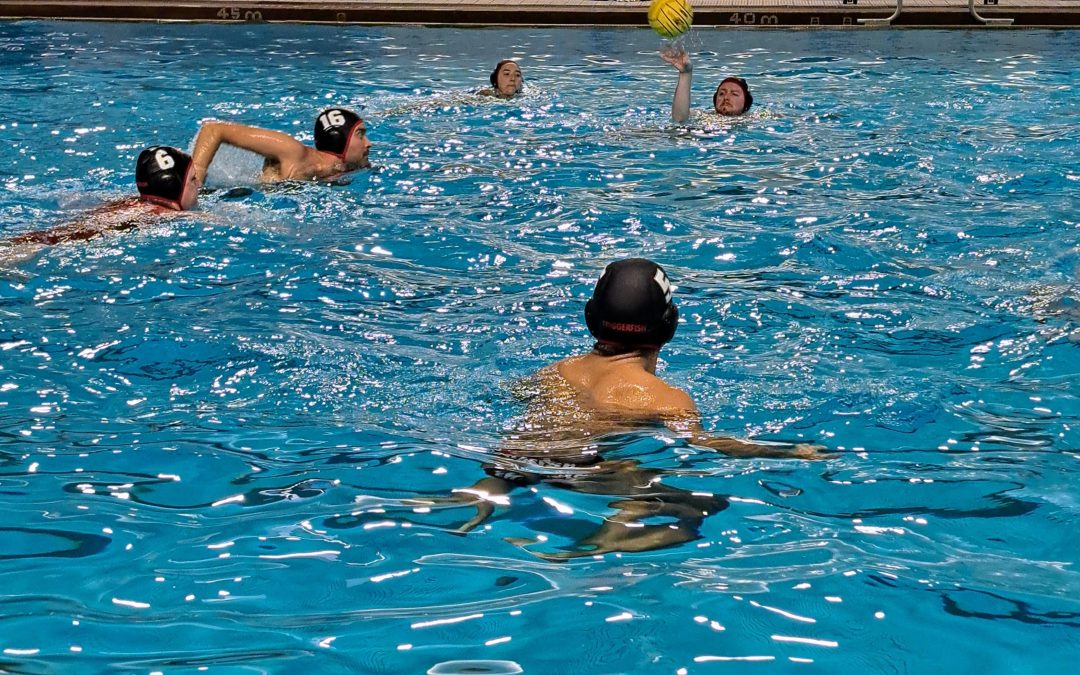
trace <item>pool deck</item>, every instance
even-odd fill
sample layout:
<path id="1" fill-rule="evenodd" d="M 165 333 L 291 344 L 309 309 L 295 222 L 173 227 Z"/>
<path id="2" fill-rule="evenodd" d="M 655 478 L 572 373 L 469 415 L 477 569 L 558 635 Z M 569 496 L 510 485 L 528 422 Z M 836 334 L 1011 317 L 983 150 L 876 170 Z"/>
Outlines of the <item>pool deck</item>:
<path id="1" fill-rule="evenodd" d="M 337 24 L 400 24 L 514 26 L 643 26 L 648 0 L 174 0 L 0 0 L 0 19 L 66 19 L 136 21 L 251 22 L 295 22 Z M 904 0 L 898 13 L 896 0 L 692 0 L 697 28 L 790 28 L 845 27 L 856 29 L 890 26 L 905 27 L 1003 27 L 1024 28 L 1047 27 L 1080 27 L 1080 0 Z"/>

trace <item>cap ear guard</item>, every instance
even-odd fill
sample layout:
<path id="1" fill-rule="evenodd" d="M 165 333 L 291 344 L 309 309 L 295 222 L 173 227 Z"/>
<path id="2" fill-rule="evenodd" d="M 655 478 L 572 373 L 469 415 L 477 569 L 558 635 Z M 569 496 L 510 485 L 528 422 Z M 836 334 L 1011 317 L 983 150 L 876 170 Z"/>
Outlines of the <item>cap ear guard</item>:
<path id="1" fill-rule="evenodd" d="M 599 318 L 594 310 L 594 302 L 591 297 L 587 302 L 584 311 L 585 319 L 588 330 L 595 337 L 600 340 L 600 334 L 605 333 L 601 327 Z"/>
<path id="2" fill-rule="evenodd" d="M 661 346 L 672 340 L 677 330 L 679 314 L 678 309 L 673 303 L 669 305 L 661 319 L 660 323 L 656 325 L 656 330 L 657 344 Z"/>
<path id="3" fill-rule="evenodd" d="M 332 108 L 323 111 L 316 119 L 314 127 L 315 148 L 319 150 L 342 157 L 347 153 L 349 143 L 355 126 L 361 122 L 361 118 L 350 110 L 339 108 Z"/>

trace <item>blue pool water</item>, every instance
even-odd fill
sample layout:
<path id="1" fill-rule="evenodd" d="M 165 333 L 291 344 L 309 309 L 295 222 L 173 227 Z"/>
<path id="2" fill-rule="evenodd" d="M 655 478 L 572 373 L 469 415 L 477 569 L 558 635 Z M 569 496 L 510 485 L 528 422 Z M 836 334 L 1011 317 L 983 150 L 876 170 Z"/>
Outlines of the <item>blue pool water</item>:
<path id="1" fill-rule="evenodd" d="M 662 43 L 650 30 L 352 28 L 4 23 L 0 28 L 0 232 L 9 236 L 72 220 L 89 207 L 133 193 L 131 172 L 138 149 L 157 142 L 188 146 L 202 118 L 217 117 L 280 129 L 308 139 L 316 110 L 338 104 L 364 108 L 377 168 L 340 185 L 294 184 L 229 192 L 254 170 L 248 157 L 224 152 L 195 218 L 44 250 L 0 270 L 0 671 L 27 673 L 714 673 L 1056 673 L 1080 651 L 1078 387 L 1080 352 L 1076 34 L 1060 32 L 698 32 L 689 38 L 695 57 L 694 108 L 704 108 L 721 76 L 735 71 L 751 80 L 757 105 L 747 120 L 672 126 L 667 113 L 676 73 L 655 54 Z M 715 493 L 727 507 L 700 522 L 699 538 L 670 548 L 548 562 L 615 514 L 613 494 L 552 483 L 518 490 L 483 526 L 465 536 L 450 532 L 474 513 L 467 508 L 413 506 L 405 500 L 472 485 L 522 411 L 512 384 L 551 361 L 589 348 L 582 305 L 605 261 L 642 254 L 666 265 L 684 318 L 660 365 L 663 376 L 694 394 L 706 427 L 719 433 L 823 443 L 837 455 L 825 462 L 725 458 L 649 428 L 597 439 L 605 457 L 639 463 L 673 490 Z M 513 103 L 469 98 L 497 59 L 518 57 L 529 91 Z"/>

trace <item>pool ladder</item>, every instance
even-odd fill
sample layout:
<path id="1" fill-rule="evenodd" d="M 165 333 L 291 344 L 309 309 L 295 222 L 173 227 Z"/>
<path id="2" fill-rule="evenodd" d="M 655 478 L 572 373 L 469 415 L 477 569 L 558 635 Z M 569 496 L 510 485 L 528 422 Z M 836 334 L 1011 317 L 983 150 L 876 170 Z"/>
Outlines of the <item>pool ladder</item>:
<path id="1" fill-rule="evenodd" d="M 979 14 L 975 8 L 975 0 L 968 0 L 968 6 L 970 15 L 985 26 L 1008 26 L 1013 23 L 1013 19 L 1009 18 L 994 18 L 984 17 Z M 858 23 L 870 27 L 882 27 L 891 25 L 891 22 L 899 16 L 902 10 L 903 0 L 897 0 L 895 11 L 891 16 L 884 18 L 858 18 Z M 999 0 L 983 0 L 983 4 L 990 4 L 997 5 Z M 843 0 L 844 4 L 855 4 L 858 0 Z"/>
<path id="2" fill-rule="evenodd" d="M 979 15 L 974 6 L 974 0 L 969 0 L 969 11 L 972 17 L 979 21 L 984 25 L 989 26 L 1008 26 L 1013 23 L 1013 19 L 1009 18 L 989 18 Z M 984 0 L 984 4 L 990 4 L 997 5 L 999 0 Z"/>

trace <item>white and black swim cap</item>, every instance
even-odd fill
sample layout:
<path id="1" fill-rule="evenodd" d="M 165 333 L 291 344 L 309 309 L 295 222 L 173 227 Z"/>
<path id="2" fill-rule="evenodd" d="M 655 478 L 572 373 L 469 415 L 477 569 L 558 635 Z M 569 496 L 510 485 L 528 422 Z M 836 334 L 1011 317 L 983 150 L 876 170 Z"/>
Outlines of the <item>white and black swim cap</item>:
<path id="1" fill-rule="evenodd" d="M 137 188 L 143 200 L 157 202 L 178 209 L 189 177 L 189 172 L 193 167 L 191 156 L 176 148 L 168 146 L 152 146 L 142 151 L 137 160 L 135 176 Z"/>
<path id="2" fill-rule="evenodd" d="M 323 111 L 316 119 L 314 130 L 315 146 L 318 150 L 333 154 L 343 158 L 346 154 L 356 125 L 362 122 L 361 118 L 350 110 L 339 108 L 332 108 Z"/>
<path id="3" fill-rule="evenodd" d="M 585 309 L 586 324 L 594 337 L 602 343 L 658 348 L 672 339 L 678 325 L 678 311 L 672 300 L 671 285 L 662 267 L 647 259 L 631 258 L 608 264 L 596 285 L 592 297 L 587 303 Z"/>

